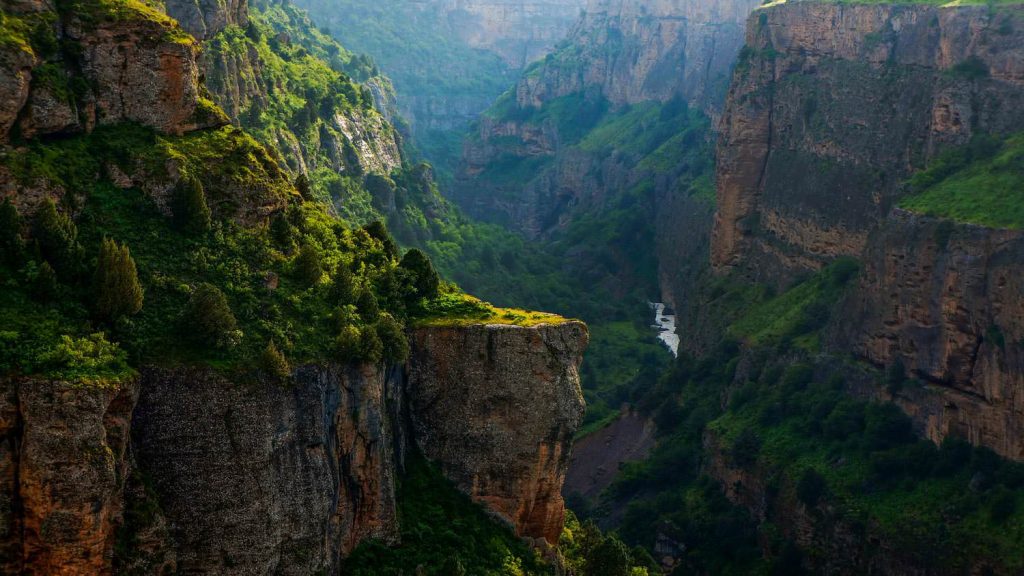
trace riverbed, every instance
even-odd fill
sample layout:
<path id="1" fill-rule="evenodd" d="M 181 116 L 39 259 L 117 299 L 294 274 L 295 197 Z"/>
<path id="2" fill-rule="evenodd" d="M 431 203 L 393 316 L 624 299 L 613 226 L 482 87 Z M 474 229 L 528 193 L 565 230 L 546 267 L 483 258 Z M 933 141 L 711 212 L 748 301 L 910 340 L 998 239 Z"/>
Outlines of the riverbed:
<path id="1" fill-rule="evenodd" d="M 666 307 L 665 303 L 650 303 L 651 308 L 653 309 L 655 314 L 654 323 L 651 327 L 658 331 L 658 338 L 670 351 L 674 356 L 678 356 L 678 349 L 680 341 L 680 337 L 676 332 L 676 317 L 672 311 Z"/>

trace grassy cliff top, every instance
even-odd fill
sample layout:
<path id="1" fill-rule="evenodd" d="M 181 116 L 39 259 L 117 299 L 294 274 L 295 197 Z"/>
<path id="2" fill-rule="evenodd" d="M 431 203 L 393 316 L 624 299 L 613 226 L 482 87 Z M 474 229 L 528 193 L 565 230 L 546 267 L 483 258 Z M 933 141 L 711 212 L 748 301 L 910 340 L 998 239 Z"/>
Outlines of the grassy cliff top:
<path id="1" fill-rule="evenodd" d="M 443 293 L 428 303 L 425 316 L 413 324 L 417 327 L 455 327 L 485 324 L 494 324 L 530 327 L 547 324 L 557 325 L 573 321 L 555 314 L 508 308 L 499 308 L 472 296 L 452 290 Z"/>
<path id="2" fill-rule="evenodd" d="M 1001 141 L 990 138 L 979 138 L 967 146 L 943 154 L 926 170 L 916 175 L 910 183 L 917 193 L 901 202 L 902 208 L 927 215 L 995 228 L 1024 229 L 1024 134 L 1018 134 Z"/>

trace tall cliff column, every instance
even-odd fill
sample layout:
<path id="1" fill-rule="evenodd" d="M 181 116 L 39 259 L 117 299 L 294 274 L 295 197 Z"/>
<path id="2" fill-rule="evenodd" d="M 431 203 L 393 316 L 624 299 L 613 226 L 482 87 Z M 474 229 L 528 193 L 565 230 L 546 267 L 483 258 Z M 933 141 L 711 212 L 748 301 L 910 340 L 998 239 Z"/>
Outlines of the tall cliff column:
<path id="1" fill-rule="evenodd" d="M 518 535 L 555 544 L 563 526 L 564 504 L 560 493 L 567 469 L 573 435 L 580 424 L 584 408 L 578 370 L 589 337 L 585 325 L 577 321 L 529 328 L 499 325 L 419 328 L 413 334 L 407 393 L 415 440 L 426 457 L 439 464 L 444 474 L 463 491 L 514 526 Z"/>

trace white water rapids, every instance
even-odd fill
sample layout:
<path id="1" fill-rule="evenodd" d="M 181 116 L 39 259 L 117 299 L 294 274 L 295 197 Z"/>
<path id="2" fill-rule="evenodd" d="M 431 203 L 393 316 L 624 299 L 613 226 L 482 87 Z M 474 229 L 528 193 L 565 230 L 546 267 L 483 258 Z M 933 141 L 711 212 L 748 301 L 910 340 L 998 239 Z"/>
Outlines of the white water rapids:
<path id="1" fill-rule="evenodd" d="M 679 335 L 676 332 L 676 318 L 674 314 L 666 314 L 667 309 L 664 303 L 652 303 L 649 304 L 655 313 L 655 319 L 654 323 L 651 327 L 658 331 L 658 337 L 669 349 L 674 356 L 678 356 L 678 349 L 680 341 Z"/>

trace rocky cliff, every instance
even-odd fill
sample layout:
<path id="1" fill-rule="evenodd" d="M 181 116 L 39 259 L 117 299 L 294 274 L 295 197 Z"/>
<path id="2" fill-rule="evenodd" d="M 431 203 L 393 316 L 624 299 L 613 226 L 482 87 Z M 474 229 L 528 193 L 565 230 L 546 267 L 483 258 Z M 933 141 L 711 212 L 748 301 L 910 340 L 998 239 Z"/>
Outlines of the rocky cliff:
<path id="1" fill-rule="evenodd" d="M 780 283 L 840 255 L 860 255 L 870 234 L 904 191 L 900 185 L 913 172 L 924 168 L 939 151 L 985 133 L 1004 134 L 1024 128 L 1024 72 L 1022 55 L 1024 14 L 1016 5 L 990 11 L 984 7 L 942 7 L 923 5 L 857 5 L 792 1 L 760 9 L 748 20 L 746 44 L 729 93 L 718 144 L 718 209 L 712 241 L 712 263 L 717 269 L 740 268 L 756 279 Z"/>
<path id="2" fill-rule="evenodd" d="M 165 4 L 168 15 L 175 19 L 188 33 L 200 40 L 209 39 L 230 25 L 237 26 L 244 28 L 248 23 L 248 0 L 166 0 Z"/>
<path id="3" fill-rule="evenodd" d="M 124 505 L 123 491 L 128 470 L 129 427 L 138 386 L 133 380 L 118 384 L 100 385 L 22 378 L 4 378 L 0 408 L 0 570 L 10 574 L 110 574 L 116 531 L 121 524 Z"/>
<path id="4" fill-rule="evenodd" d="M 583 0 L 443 0 L 414 3 L 412 9 L 424 14 L 430 13 L 439 14 L 442 20 L 447 22 L 454 36 L 471 47 L 497 53 L 511 69 L 518 70 L 549 53 L 557 43 L 563 40 L 568 30 L 578 18 L 583 4 Z"/>
<path id="5" fill-rule="evenodd" d="M 71 11 L 59 19 L 55 7 L 42 3 L 4 2 L 5 24 L 10 30 L 0 63 L 0 82 L 4 95 L 0 102 L 0 142 L 10 141 L 13 130 L 20 137 L 33 137 L 90 130 L 95 126 L 134 122 L 168 133 L 178 133 L 223 124 L 224 119 L 202 96 L 199 84 L 198 48 L 194 40 L 164 14 L 152 8 L 128 8 L 117 13 L 104 5 Z"/>
<path id="6" fill-rule="evenodd" d="M 567 471 L 573 435 L 583 416 L 584 404 L 579 385 L 578 367 L 588 340 L 586 326 L 576 322 L 528 329 L 497 325 L 421 329 L 414 332 L 407 399 L 412 420 L 412 435 L 423 454 L 440 465 L 447 478 L 510 525 L 521 536 L 557 544 L 564 520 L 564 505 L 560 491 Z"/>
<path id="7" fill-rule="evenodd" d="M 732 66 L 743 41 L 743 24 L 750 11 L 760 3 L 753 0 L 732 0 L 724 2 L 669 0 L 642 2 L 631 0 L 590 0 L 584 15 L 563 46 L 544 63 L 533 66 L 518 84 L 514 93 L 519 107 L 538 107 L 552 99 L 596 88 L 614 105 L 631 104 L 651 100 L 667 101 L 678 94 L 698 107 L 712 111 L 717 110 L 728 86 Z"/>
<path id="8" fill-rule="evenodd" d="M 7 380 L 2 408 L 2 560 L 5 571 L 38 574 L 155 573 L 165 568 L 196 573 L 239 574 L 306 574 L 319 571 L 337 572 L 341 560 L 361 541 L 398 542 L 395 488 L 407 450 L 414 444 L 460 488 L 524 536 L 554 544 L 561 531 L 564 508 L 560 494 L 572 438 L 584 410 L 577 370 L 588 336 L 582 323 L 530 328 L 479 325 L 462 328 L 425 328 L 414 331 L 414 352 L 407 369 L 328 365 L 298 368 L 287 383 L 271 383 L 259 378 L 227 377 L 207 368 L 145 368 L 139 378 L 114 387 L 31 380 Z M 115 540 L 123 543 L 113 564 Z"/>
<path id="9" fill-rule="evenodd" d="M 1024 429 L 1021 425 L 1024 408 L 1024 359 L 1020 342 L 1024 341 L 1022 268 L 1024 264 L 1024 232 L 992 229 L 969 224 L 959 224 L 896 210 L 869 240 L 859 285 L 845 302 L 835 340 L 836 347 L 849 350 L 877 366 L 890 367 L 898 363 L 920 383 L 895 392 L 894 398 L 917 422 L 922 432 L 938 443 L 951 434 L 989 448 L 1010 459 L 1024 460 Z"/>

